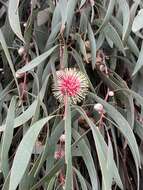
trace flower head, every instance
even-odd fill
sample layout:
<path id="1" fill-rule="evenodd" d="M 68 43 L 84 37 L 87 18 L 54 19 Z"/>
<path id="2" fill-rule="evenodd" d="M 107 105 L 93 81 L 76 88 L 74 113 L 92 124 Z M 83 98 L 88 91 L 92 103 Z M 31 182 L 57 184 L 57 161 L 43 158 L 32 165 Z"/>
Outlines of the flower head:
<path id="1" fill-rule="evenodd" d="M 61 158 L 64 157 L 65 153 L 64 150 L 58 150 L 60 151 L 56 151 L 54 155 L 54 157 L 56 160 Z"/>
<path id="2" fill-rule="evenodd" d="M 78 102 L 79 102 L 84 99 L 87 93 L 88 89 L 88 81 L 86 77 L 83 73 L 79 71 L 74 68 L 67 68 L 63 70 L 61 70 L 56 72 L 57 76 L 57 80 L 55 84 L 54 82 L 53 88 L 53 92 L 55 96 L 60 102 L 64 102 L 65 95 L 66 96 L 68 96 L 70 98 L 71 102 L 75 104 Z"/>

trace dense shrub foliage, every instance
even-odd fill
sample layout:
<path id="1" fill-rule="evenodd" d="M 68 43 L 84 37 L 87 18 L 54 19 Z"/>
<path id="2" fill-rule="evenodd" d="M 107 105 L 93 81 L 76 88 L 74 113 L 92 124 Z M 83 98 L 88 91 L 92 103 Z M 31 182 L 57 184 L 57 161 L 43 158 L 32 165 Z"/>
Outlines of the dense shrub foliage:
<path id="1" fill-rule="evenodd" d="M 15 0 L 0 0 L 0 132 L 1 136 L 0 145 L 0 189 L 5 190 L 76 190 L 139 190 L 143 190 L 142 179 L 143 148 L 142 144 L 143 132 L 143 88 L 142 84 L 143 74 L 143 46 L 142 42 L 143 14 L 143 0 L 137 0 Z"/>

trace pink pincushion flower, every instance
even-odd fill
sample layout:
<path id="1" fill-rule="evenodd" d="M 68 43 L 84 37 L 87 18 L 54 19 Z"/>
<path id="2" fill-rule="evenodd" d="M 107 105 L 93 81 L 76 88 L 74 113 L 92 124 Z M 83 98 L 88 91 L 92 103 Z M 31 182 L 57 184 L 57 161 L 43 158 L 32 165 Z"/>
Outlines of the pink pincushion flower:
<path id="1" fill-rule="evenodd" d="M 57 80 L 54 84 L 53 88 L 53 92 L 55 96 L 60 102 L 64 102 L 65 98 L 65 96 L 68 96 L 70 98 L 71 102 L 75 104 L 78 102 L 79 102 L 84 99 L 87 93 L 88 89 L 88 81 L 86 77 L 82 72 L 78 71 L 74 68 L 66 68 L 66 69 L 59 71 L 56 72 L 57 76 Z"/>

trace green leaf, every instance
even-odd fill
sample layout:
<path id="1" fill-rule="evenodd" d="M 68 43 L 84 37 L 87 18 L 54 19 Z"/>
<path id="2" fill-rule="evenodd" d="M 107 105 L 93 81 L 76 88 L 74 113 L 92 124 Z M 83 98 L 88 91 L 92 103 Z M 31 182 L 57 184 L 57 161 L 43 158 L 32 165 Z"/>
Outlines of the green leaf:
<path id="1" fill-rule="evenodd" d="M 72 20 L 74 15 L 74 10 L 78 1 L 76 0 L 69 0 L 67 3 L 67 17 L 66 32 L 66 36 L 68 39 L 70 29 L 71 29 Z"/>
<path id="2" fill-rule="evenodd" d="M 26 23 L 26 26 L 24 32 L 24 37 L 27 48 L 30 44 L 31 39 L 32 41 L 33 27 L 34 21 L 37 15 L 37 11 L 35 10 L 31 10 L 31 13 Z"/>
<path id="3" fill-rule="evenodd" d="M 75 168 L 73 168 L 80 182 L 82 189 L 83 190 L 88 190 L 87 187 L 86 182 L 85 184 L 85 180 L 81 173 L 74 167 Z"/>
<path id="4" fill-rule="evenodd" d="M 109 18 L 113 15 L 112 14 L 115 4 L 115 0 L 110 0 L 107 10 L 106 9 L 106 14 L 102 23 L 100 27 L 96 33 L 96 34 L 100 32 L 101 30 L 102 29 L 107 25 L 109 20 L 111 19 Z"/>
<path id="5" fill-rule="evenodd" d="M 104 29 L 105 36 L 106 34 L 110 39 L 111 40 L 113 41 L 114 45 L 118 48 L 119 48 L 120 51 L 125 55 L 124 45 L 123 44 L 121 40 L 119 35 L 115 29 L 111 24 L 108 24 Z"/>
<path id="6" fill-rule="evenodd" d="M 59 7 L 62 19 L 62 26 L 61 27 L 65 27 L 65 25 L 67 21 L 67 0 L 63 0 L 58 2 L 59 3 Z M 63 28 L 63 29 L 64 29 L 65 28 Z"/>
<path id="7" fill-rule="evenodd" d="M 91 88 L 93 92 L 95 92 L 94 88 L 90 80 L 89 79 L 89 78 L 86 71 L 85 66 L 80 55 L 79 54 L 75 49 L 72 49 L 72 52 L 70 52 L 73 57 L 78 65 L 80 69 L 86 76 L 88 80 L 90 87 Z"/>
<path id="8" fill-rule="evenodd" d="M 96 101 L 102 104 L 103 105 L 105 110 L 108 114 L 114 121 L 114 122 L 118 124 L 115 126 L 119 129 L 124 136 L 127 141 L 131 151 L 136 165 L 138 180 L 138 186 L 139 184 L 139 173 L 140 161 L 140 157 L 137 143 L 133 132 L 129 124 L 125 119 L 115 108 L 99 97 L 95 94 L 91 93 L 89 93 L 89 96 L 95 100 Z"/>
<path id="9" fill-rule="evenodd" d="M 134 130 L 137 135 L 138 135 L 141 140 L 143 139 L 143 127 L 141 123 L 138 122 L 140 121 L 136 121 L 135 123 Z"/>
<path id="10" fill-rule="evenodd" d="M 105 83 L 109 81 L 110 84 L 115 91 L 117 90 L 118 91 L 118 95 L 120 99 L 122 96 L 123 101 L 124 99 L 123 103 L 125 106 L 127 114 L 127 120 L 129 123 L 132 129 L 133 129 L 134 123 L 134 104 L 132 95 L 128 92 L 124 90 L 120 91 L 120 94 L 118 90 L 118 89 L 123 88 L 128 90 L 128 87 L 124 80 L 117 74 L 114 71 L 114 77 L 112 74 L 110 77 L 106 77 L 105 79 Z"/>
<path id="11" fill-rule="evenodd" d="M 81 0 L 81 2 L 79 8 L 80 9 L 83 7 L 86 2 L 86 0 Z"/>
<path id="12" fill-rule="evenodd" d="M 17 71 L 18 74 L 24 73 L 36 67 L 37 66 L 43 61 L 50 56 L 53 51 L 57 48 L 57 45 L 55 46 L 49 50 L 37 57 L 27 64 L 22 68 Z"/>
<path id="13" fill-rule="evenodd" d="M 33 186 L 32 187 L 30 190 L 36 190 L 39 186 L 40 188 L 40 185 L 44 183 L 44 182 L 49 183 L 53 176 L 55 176 L 58 171 L 61 170 L 61 169 L 64 165 L 64 159 L 60 159 L 51 169 L 48 173 L 49 174 L 47 174 L 42 178 L 41 178 L 39 182 L 38 182 Z"/>
<path id="14" fill-rule="evenodd" d="M 81 11 L 80 23 L 79 28 L 79 33 L 83 33 L 85 36 L 87 34 L 88 22 L 86 10 L 85 8 L 83 11 Z"/>
<path id="15" fill-rule="evenodd" d="M 131 51 L 137 56 L 139 55 L 139 50 L 134 40 L 130 35 L 127 41 L 127 44 Z M 122 36 L 123 30 L 122 26 L 118 20 L 114 17 L 112 15 L 111 20 L 111 22 L 115 28 L 118 32 L 120 36 Z"/>
<path id="16" fill-rule="evenodd" d="M 2 137 L 2 142 L 1 159 L 1 165 L 2 171 L 4 175 L 5 179 L 6 178 L 9 172 L 9 166 L 8 159 L 8 155 L 12 140 L 13 136 L 13 128 L 15 115 L 16 103 L 16 97 L 13 97 L 10 103 L 10 105 L 8 111 L 7 117 L 6 119 L 5 130 Z"/>
<path id="17" fill-rule="evenodd" d="M 132 74 L 133 76 L 142 68 L 143 64 L 143 41 L 142 43 L 141 50 L 140 51 L 138 59 L 133 72 Z"/>
<path id="18" fill-rule="evenodd" d="M 53 190 L 55 183 L 55 177 L 56 179 L 55 175 L 51 180 L 48 186 L 47 190 Z"/>
<path id="19" fill-rule="evenodd" d="M 80 154 L 81 154 L 83 159 L 88 171 L 88 175 L 89 174 L 92 186 L 92 190 L 96 190 L 98 189 L 98 185 L 97 174 L 94 163 L 91 153 L 91 152 L 85 141 L 76 130 L 73 130 L 72 133 L 73 137 L 79 148 Z M 80 142 L 79 140 L 80 138 Z"/>
<path id="20" fill-rule="evenodd" d="M 49 38 L 48 39 L 46 44 L 46 48 L 44 49 L 49 50 L 51 47 L 52 49 L 53 44 L 56 40 L 56 38 L 59 33 L 61 25 L 61 23 L 59 23 L 56 25 L 55 26 L 50 34 Z"/>
<path id="21" fill-rule="evenodd" d="M 123 42 L 125 38 L 127 34 L 126 34 L 128 31 L 128 27 L 130 23 L 130 13 L 129 6 L 126 0 L 118 0 L 119 6 L 122 12 L 123 18 L 123 32 L 122 36 Z"/>
<path id="22" fill-rule="evenodd" d="M 79 46 L 79 48 L 86 61 L 87 63 L 88 61 L 87 54 L 85 44 L 85 42 L 84 42 L 79 34 L 75 34 L 75 37 Z M 95 53 L 96 55 L 96 50 Z"/>
<path id="23" fill-rule="evenodd" d="M 37 25 L 40 26 L 44 24 L 48 21 L 50 12 L 49 9 L 50 8 L 45 8 L 45 9 L 38 12 L 37 19 Z"/>
<path id="24" fill-rule="evenodd" d="M 10 175 L 10 171 L 6 179 L 5 180 L 4 184 L 3 185 L 2 190 L 8 190 L 9 188 Z"/>
<path id="25" fill-rule="evenodd" d="M 93 31 L 91 27 L 90 23 L 88 23 L 88 36 L 90 43 L 91 47 L 91 51 L 92 63 L 92 69 L 94 70 L 96 62 L 96 43 Z"/>
<path id="26" fill-rule="evenodd" d="M 10 24 L 11 27 L 14 33 L 24 42 L 24 38 L 23 38 L 20 26 L 19 16 L 18 12 L 19 0 L 16 0 L 12 1 L 14 0 L 9 0 L 8 9 L 8 16 Z"/>
<path id="27" fill-rule="evenodd" d="M 50 116 L 48 117 L 47 117 L 38 121 L 34 124 L 30 128 L 25 135 L 19 145 L 14 158 L 13 164 L 11 170 L 10 183 L 9 190 L 15 190 L 20 182 L 28 165 L 33 149 L 34 145 L 39 134 L 44 125 L 51 119 L 54 117 Z"/>
<path id="28" fill-rule="evenodd" d="M 20 95 L 20 94 L 18 82 L 16 76 L 15 70 L 13 64 L 9 51 L 5 40 L 2 32 L 0 28 L 0 42 L 4 51 L 5 54 L 10 68 L 12 73 L 15 80 L 16 85 L 19 92 L 19 97 Z"/>
<path id="29" fill-rule="evenodd" d="M 22 114 L 15 118 L 14 123 L 14 128 L 18 127 L 22 125 L 28 121 L 30 119 L 31 119 L 35 112 L 38 102 L 36 99 L 27 109 L 27 110 L 22 113 Z M 0 125 L 0 130 L 1 132 L 5 130 L 6 125 L 5 124 L 1 126 Z"/>
<path id="30" fill-rule="evenodd" d="M 101 32 L 98 37 L 97 41 L 96 45 L 97 44 L 96 46 L 98 47 L 96 48 L 98 51 L 103 44 L 105 40 L 105 36 L 103 32 Z M 108 39 L 109 39 L 109 38 L 108 37 Z M 110 39 L 110 41 L 111 41 L 111 40 Z"/>
<path id="31" fill-rule="evenodd" d="M 122 187 L 122 183 L 119 176 L 114 160 L 112 160 L 112 168 L 109 169 L 109 170 L 113 172 L 111 172 L 111 176 L 108 175 L 109 172 L 107 167 L 107 146 L 104 140 L 102 135 L 101 135 L 99 130 L 95 125 L 88 117 L 82 108 L 75 106 L 75 109 L 84 117 L 88 124 L 91 128 L 95 143 L 97 151 L 99 161 L 101 169 L 103 180 L 103 189 L 111 189 L 111 184 L 112 186 L 111 179 L 112 177 L 112 181 L 114 176 L 115 180 L 121 189 L 123 189 Z"/>
<path id="32" fill-rule="evenodd" d="M 57 3 L 56 7 L 55 7 L 52 20 L 51 25 L 51 31 L 53 31 L 56 25 L 57 26 L 60 22 L 61 24 L 61 15 L 60 10 L 59 3 Z"/>
<path id="33" fill-rule="evenodd" d="M 143 108 L 143 97 L 141 96 L 137 93 L 132 90 L 128 89 L 121 89 L 119 90 L 123 90 L 128 92 L 132 95 L 135 100 L 136 98 L 136 100 L 140 106 L 141 105 Z"/>
<path id="34" fill-rule="evenodd" d="M 67 96 L 67 99 L 65 109 L 65 117 L 64 115 L 65 123 L 65 160 L 67 168 L 66 171 L 65 188 L 65 189 L 72 190 L 73 188 L 72 170 L 72 162 L 71 145 L 71 113 L 70 102 Z"/>
<path id="35" fill-rule="evenodd" d="M 109 104 L 105 101 L 96 95 L 92 93 L 89 93 L 89 96 L 94 99 L 98 102 L 102 104 L 110 117 L 118 124 L 118 128 L 124 136 L 128 141 L 129 145 L 134 157 L 136 162 L 139 167 L 140 165 L 140 158 L 139 154 L 138 147 L 135 137 L 131 128 L 128 123 L 125 119 L 113 106 Z"/>
<path id="36" fill-rule="evenodd" d="M 43 164 L 48 157 L 47 164 L 48 167 L 47 170 L 50 170 L 54 165 L 54 154 L 56 147 L 56 145 L 58 141 L 64 130 L 64 123 L 62 119 L 61 123 L 60 121 L 57 126 L 56 127 L 56 128 L 52 133 L 50 137 L 47 136 L 47 137 L 43 153 L 42 153 L 40 161 L 35 172 L 34 176 L 36 176 L 40 170 Z"/>
<path id="37" fill-rule="evenodd" d="M 143 28 L 143 18 L 142 20 L 143 16 L 143 9 L 140 9 L 137 15 L 134 19 L 132 27 L 132 31 L 135 33 L 141 29 Z"/>

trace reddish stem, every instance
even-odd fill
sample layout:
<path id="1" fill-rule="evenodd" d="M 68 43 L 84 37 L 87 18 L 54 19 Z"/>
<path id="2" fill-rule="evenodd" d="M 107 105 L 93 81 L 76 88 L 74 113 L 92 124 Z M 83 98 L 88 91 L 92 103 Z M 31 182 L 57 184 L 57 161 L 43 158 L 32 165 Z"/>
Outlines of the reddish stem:
<path id="1" fill-rule="evenodd" d="M 24 77 L 24 79 L 22 89 L 21 99 L 23 99 L 25 94 L 26 84 L 27 78 L 27 74 L 25 72 Z"/>

